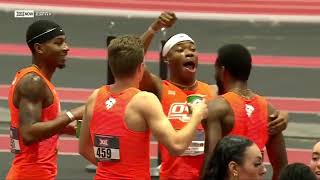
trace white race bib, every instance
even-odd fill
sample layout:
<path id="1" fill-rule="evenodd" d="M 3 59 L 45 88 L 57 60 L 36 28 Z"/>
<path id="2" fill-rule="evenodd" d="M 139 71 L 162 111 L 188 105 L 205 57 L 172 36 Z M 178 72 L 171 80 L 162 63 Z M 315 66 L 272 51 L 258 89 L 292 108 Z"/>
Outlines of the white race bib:
<path id="1" fill-rule="evenodd" d="M 10 142 L 11 152 L 16 154 L 20 153 L 20 152 L 21 148 L 20 150 L 19 139 L 19 133 L 18 129 L 14 127 L 10 127 Z"/>
<path id="2" fill-rule="evenodd" d="M 196 134 L 192 142 L 182 155 L 183 156 L 197 156 L 203 154 L 204 154 L 205 140 L 205 134 L 203 130 L 197 130 Z"/>

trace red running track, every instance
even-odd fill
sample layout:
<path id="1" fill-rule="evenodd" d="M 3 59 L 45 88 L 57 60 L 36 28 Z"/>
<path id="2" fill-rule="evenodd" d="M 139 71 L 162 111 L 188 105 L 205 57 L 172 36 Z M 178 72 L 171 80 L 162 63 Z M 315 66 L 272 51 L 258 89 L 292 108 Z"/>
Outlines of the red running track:
<path id="1" fill-rule="evenodd" d="M 0 3 L 16 4 L 37 5 L 63 7 L 79 7 L 86 8 L 109 9 L 125 10 L 146 11 L 161 11 L 168 10 L 166 11 L 185 12 L 209 13 L 234 14 L 258 14 L 281 15 L 309 15 L 313 16 L 320 15 L 320 0 L 230 0 L 226 1 L 222 0 L 185 0 L 180 2 L 168 0 L 93 0 L 89 1 L 85 0 L 66 0 L 62 1 L 52 0 L 0 0 Z"/>
<path id="2" fill-rule="evenodd" d="M 320 68 L 320 57 L 307 57 L 285 56 L 265 56 L 257 55 L 253 57 L 253 63 L 255 66 L 272 67 L 286 67 L 307 68 Z M 69 52 L 68 57 L 73 58 L 77 58 L 89 60 L 94 60 L 92 59 L 101 60 L 106 60 L 107 53 L 105 49 L 101 48 L 91 48 L 75 47 L 71 47 Z M 32 56 L 31 55 L 30 51 L 26 45 L 20 44 L 16 44 L 0 43 L 0 55 L 28 56 Z M 199 53 L 199 62 L 203 64 L 213 64 L 216 58 L 216 54 L 206 53 Z M 153 61 L 159 61 L 159 52 L 153 51 L 148 51 L 145 57 L 146 60 Z"/>
<path id="3" fill-rule="evenodd" d="M 281 97 L 267 97 L 267 98 L 277 109 L 298 113 L 320 113 L 320 99 L 312 98 L 291 98 L 285 97 L 287 98 Z M 86 101 L 89 96 L 93 91 L 93 89 L 68 88 L 58 87 L 57 92 L 63 102 L 67 102 L 82 103 Z M 0 83 L 0 99 L 5 100 L 7 99 L 8 95 L 9 85 L 1 85 Z"/>

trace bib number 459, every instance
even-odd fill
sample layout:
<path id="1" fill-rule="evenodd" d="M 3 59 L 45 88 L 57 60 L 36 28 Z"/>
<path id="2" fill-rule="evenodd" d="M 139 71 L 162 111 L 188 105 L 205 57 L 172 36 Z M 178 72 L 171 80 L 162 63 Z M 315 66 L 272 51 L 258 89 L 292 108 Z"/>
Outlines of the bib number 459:
<path id="1" fill-rule="evenodd" d="M 106 158 L 110 159 L 112 154 L 111 153 L 111 149 L 108 148 L 98 147 L 96 152 L 96 156 L 99 158 Z"/>

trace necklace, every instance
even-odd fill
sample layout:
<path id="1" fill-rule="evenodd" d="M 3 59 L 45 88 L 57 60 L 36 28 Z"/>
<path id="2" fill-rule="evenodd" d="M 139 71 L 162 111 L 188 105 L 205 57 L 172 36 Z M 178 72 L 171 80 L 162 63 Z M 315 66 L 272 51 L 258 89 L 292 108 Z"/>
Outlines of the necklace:
<path id="1" fill-rule="evenodd" d="M 197 80 L 195 80 L 193 84 L 189 86 L 186 86 L 179 83 L 174 82 L 169 80 L 170 82 L 171 83 L 180 88 L 184 90 L 190 90 L 197 86 L 198 82 L 197 84 Z"/>

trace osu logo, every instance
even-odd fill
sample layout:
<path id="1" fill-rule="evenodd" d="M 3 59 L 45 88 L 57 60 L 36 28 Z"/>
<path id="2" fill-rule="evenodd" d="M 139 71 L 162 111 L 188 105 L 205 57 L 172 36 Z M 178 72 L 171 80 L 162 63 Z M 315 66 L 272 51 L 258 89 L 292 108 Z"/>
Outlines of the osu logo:
<path id="1" fill-rule="evenodd" d="M 186 103 L 174 103 L 172 104 L 171 104 L 168 114 L 168 119 L 177 119 L 183 122 L 188 122 L 190 120 L 189 111 L 188 107 Z"/>

